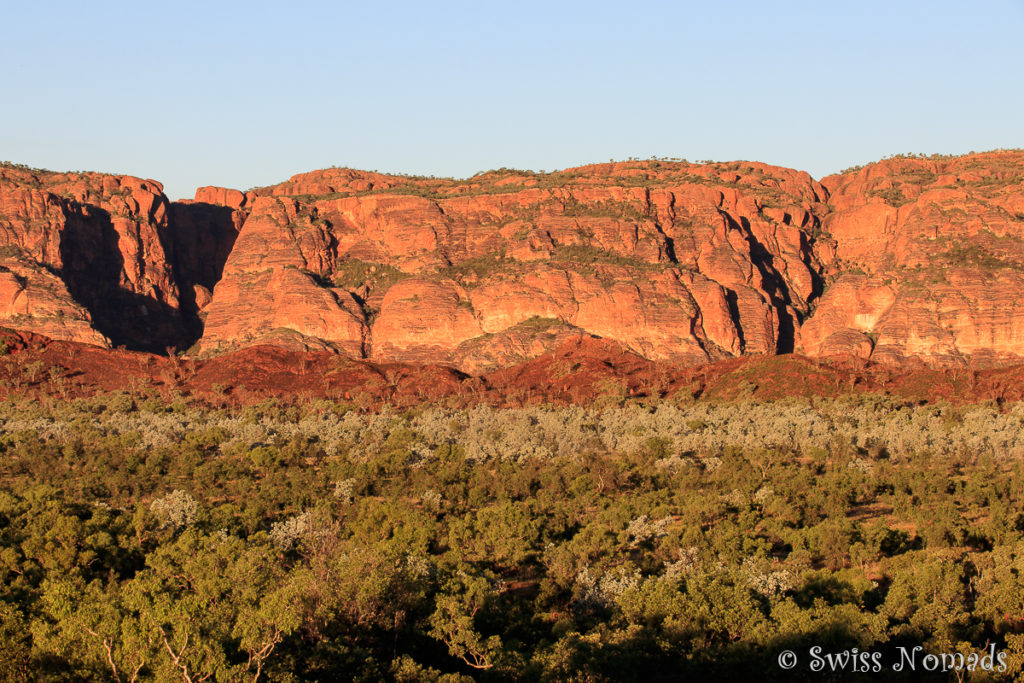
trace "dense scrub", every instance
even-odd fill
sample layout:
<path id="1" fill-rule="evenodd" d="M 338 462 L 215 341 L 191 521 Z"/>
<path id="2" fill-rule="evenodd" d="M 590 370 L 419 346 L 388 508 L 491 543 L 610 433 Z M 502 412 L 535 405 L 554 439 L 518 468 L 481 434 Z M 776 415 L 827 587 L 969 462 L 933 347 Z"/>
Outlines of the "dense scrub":
<path id="1" fill-rule="evenodd" d="M 784 679 L 811 675 L 805 668 L 783 673 L 774 662 L 781 649 L 862 647 L 876 651 L 920 644 L 932 652 L 1007 650 L 1013 676 L 1024 643 L 1024 405 L 907 406 L 876 399 L 716 404 L 453 410 L 437 407 L 365 414 L 331 402 L 221 409 L 139 399 L 118 393 L 70 402 L 8 402 L 0 410 L 0 678 L 54 680 L 675 680 L 732 674 Z"/>

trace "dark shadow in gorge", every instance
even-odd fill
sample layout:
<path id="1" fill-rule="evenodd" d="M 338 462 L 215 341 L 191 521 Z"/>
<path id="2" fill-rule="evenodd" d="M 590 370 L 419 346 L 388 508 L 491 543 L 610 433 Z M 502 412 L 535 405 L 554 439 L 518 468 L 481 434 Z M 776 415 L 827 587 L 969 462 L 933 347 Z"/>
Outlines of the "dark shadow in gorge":
<path id="1" fill-rule="evenodd" d="M 198 285 L 211 293 L 222 276 L 224 267 L 239 233 L 245 213 L 227 206 L 197 202 L 174 202 L 169 205 L 168 222 L 161 235 L 178 286 L 183 333 L 179 348 L 187 348 L 199 340 L 203 334 L 204 320 L 196 294 Z"/>
<path id="2" fill-rule="evenodd" d="M 792 353 L 795 347 L 796 322 L 786 306 L 792 306 L 793 302 L 786 282 L 774 264 L 775 256 L 754 236 L 748 218 L 740 216 L 739 225 L 748 243 L 751 261 L 762 277 L 763 287 L 769 298 L 769 303 L 775 310 L 779 321 L 777 342 L 775 352 L 781 354 Z M 736 226 L 735 221 L 725 213 L 731 223 Z"/>

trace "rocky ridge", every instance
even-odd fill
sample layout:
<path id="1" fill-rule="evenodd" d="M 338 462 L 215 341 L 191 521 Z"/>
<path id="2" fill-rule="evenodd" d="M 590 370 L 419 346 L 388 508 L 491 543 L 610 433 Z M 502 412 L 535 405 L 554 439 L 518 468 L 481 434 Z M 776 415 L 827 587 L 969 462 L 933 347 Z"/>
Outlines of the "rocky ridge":
<path id="1" fill-rule="evenodd" d="M 648 359 L 694 365 L 747 354 L 797 353 L 935 365 L 998 365 L 1024 357 L 1024 310 L 1017 294 L 1024 283 L 1024 153 L 999 151 L 951 158 L 894 158 L 817 181 L 805 173 L 758 163 L 619 162 L 541 174 L 501 169 L 462 180 L 405 177 L 334 168 L 300 175 L 282 184 L 248 191 L 201 187 L 194 201 L 169 202 L 156 181 L 91 173 L 65 175 L 5 165 L 0 176 L 0 325 L 62 339 L 148 350 L 189 347 L 205 356 L 261 343 L 299 350 L 325 350 L 377 362 L 447 364 L 469 373 L 483 373 L 532 359 L 576 339 L 601 338 Z"/>

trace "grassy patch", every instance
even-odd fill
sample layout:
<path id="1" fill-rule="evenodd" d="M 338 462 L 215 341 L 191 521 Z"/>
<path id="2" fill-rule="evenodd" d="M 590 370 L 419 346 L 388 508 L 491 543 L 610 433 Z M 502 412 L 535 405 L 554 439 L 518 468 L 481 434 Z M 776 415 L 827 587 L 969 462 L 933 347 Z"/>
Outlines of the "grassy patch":
<path id="1" fill-rule="evenodd" d="M 610 218 L 631 221 L 639 221 L 647 217 L 646 213 L 640 210 L 635 203 L 624 201 L 607 200 L 595 202 L 582 203 L 574 198 L 570 198 L 563 205 L 564 216 L 577 217 Z"/>
<path id="2" fill-rule="evenodd" d="M 331 275 L 330 279 L 334 286 L 350 290 L 354 290 L 366 285 L 370 291 L 385 290 L 408 276 L 400 270 L 389 265 L 356 259 L 349 259 L 336 265 L 335 271 Z"/>

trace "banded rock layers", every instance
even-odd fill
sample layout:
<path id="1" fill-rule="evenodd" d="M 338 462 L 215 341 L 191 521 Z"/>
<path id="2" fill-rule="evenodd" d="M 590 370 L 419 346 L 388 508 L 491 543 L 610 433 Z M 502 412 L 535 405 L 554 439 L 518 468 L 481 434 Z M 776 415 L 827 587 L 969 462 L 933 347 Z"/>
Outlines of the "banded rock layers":
<path id="1" fill-rule="evenodd" d="M 825 191 L 806 174 L 757 164 L 737 165 L 734 171 L 708 165 L 630 163 L 584 167 L 550 175 L 492 172 L 461 182 L 389 178 L 349 171 L 326 171 L 315 179 L 306 174 L 281 187 L 259 190 L 209 306 L 201 347 L 213 351 L 267 340 L 331 344 L 346 353 L 381 360 L 452 363 L 473 371 L 517 362 L 548 346 L 544 340 L 584 334 L 612 339 L 643 356 L 696 362 L 743 353 L 773 353 L 785 349 L 814 294 L 819 265 L 809 246 Z"/>
<path id="2" fill-rule="evenodd" d="M 630 162 L 579 167 L 551 174 L 496 170 L 462 181 L 402 177 L 340 169 L 301 174 L 282 184 L 247 192 L 203 187 L 192 202 L 169 202 L 154 181 L 96 174 L 55 174 L 5 167 L 0 176 L 0 324 L 67 339 L 153 349 L 197 343 L 203 354 L 263 343 L 306 349 L 330 348 L 359 359 L 450 364 L 473 373 L 518 363 L 580 336 L 604 337 L 648 358 L 697 363 L 730 356 L 794 351 L 816 356 L 843 354 L 896 362 L 917 358 L 931 364 L 1000 363 L 1024 356 L 1024 306 L 1017 295 L 1024 278 L 1024 153 L 996 152 L 949 159 L 894 158 L 817 182 L 805 173 L 758 163 Z"/>
<path id="3" fill-rule="evenodd" d="M 835 257 L 827 269 L 830 282 L 808 322 L 800 330 L 797 350 L 813 356 L 847 352 L 877 360 L 902 361 L 916 357 L 932 364 L 999 363 L 1024 356 L 1024 179 L 1024 153 L 996 152 L 949 159 L 892 159 L 822 181 L 831 191 L 822 230 L 835 246 Z"/>

